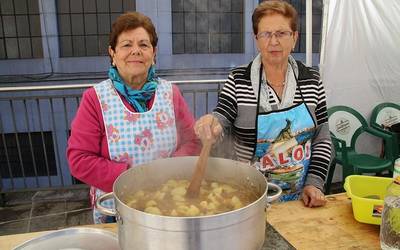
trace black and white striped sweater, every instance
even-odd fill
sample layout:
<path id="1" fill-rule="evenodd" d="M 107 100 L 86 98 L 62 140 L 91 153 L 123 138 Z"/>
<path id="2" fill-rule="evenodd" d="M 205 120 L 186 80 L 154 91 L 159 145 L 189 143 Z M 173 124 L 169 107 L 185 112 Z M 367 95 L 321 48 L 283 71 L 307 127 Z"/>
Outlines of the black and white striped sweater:
<path id="1" fill-rule="evenodd" d="M 254 81 L 252 85 L 250 74 L 252 62 L 247 65 L 238 67 L 232 70 L 219 96 L 218 104 L 213 113 L 217 116 L 224 129 L 224 134 L 231 134 L 233 138 L 233 145 L 236 159 L 243 161 L 250 162 L 254 160 L 254 152 L 256 144 L 256 123 L 258 90 L 255 91 Z M 301 94 L 302 93 L 304 100 L 316 122 L 317 128 L 315 135 L 312 141 L 312 154 L 306 181 L 305 185 L 312 185 L 322 190 L 326 179 L 331 157 L 331 141 L 329 132 L 326 100 L 325 91 L 317 71 L 304 65 L 300 62 L 297 62 L 298 70 L 298 87 L 295 93 L 293 104 L 297 104 L 303 101 Z M 272 107 L 279 101 L 273 93 L 269 92 L 268 100 Z"/>

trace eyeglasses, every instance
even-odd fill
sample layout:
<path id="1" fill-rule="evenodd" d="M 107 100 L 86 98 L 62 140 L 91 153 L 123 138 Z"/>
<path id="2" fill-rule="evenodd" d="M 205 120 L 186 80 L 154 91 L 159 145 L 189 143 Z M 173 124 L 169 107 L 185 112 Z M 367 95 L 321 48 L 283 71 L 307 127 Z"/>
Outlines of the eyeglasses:
<path id="1" fill-rule="evenodd" d="M 293 33 L 294 32 L 288 31 L 277 31 L 273 32 L 265 31 L 257 34 L 257 39 L 264 39 L 268 40 L 272 38 L 275 35 L 276 38 L 279 39 L 286 39 L 290 37 Z"/>

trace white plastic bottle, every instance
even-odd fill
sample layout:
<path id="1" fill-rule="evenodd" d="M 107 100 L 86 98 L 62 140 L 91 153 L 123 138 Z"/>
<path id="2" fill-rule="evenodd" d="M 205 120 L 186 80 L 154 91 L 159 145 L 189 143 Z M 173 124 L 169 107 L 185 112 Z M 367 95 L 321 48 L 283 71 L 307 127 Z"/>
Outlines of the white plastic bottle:
<path id="1" fill-rule="evenodd" d="M 389 186 L 384 201 L 384 207 L 382 215 L 382 219 L 380 231 L 380 239 L 381 249 L 385 250 L 400 249 L 400 174 L 394 178 L 392 183 Z M 394 169 L 395 170 L 400 171 L 400 166 Z M 394 176 L 395 172 L 394 170 Z"/>

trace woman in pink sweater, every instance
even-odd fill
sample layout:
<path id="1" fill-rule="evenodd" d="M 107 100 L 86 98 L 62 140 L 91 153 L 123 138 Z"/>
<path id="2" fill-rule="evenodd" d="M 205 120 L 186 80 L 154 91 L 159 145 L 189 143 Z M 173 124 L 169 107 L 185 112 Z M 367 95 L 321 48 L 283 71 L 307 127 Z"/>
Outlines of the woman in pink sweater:
<path id="1" fill-rule="evenodd" d="M 109 70 L 109 79 L 104 81 L 85 91 L 75 118 L 71 126 L 71 135 L 68 142 L 67 155 L 72 175 L 78 179 L 92 186 L 91 191 L 92 206 L 96 198 L 103 193 L 112 191 L 112 186 L 117 177 L 128 168 L 160 158 L 190 155 L 197 155 L 199 151 L 199 142 L 193 130 L 194 120 L 185 101 L 177 87 L 155 76 L 154 63 L 158 38 L 151 20 L 147 17 L 137 12 L 122 14 L 113 24 L 109 42 L 109 52 L 112 64 Z M 96 223 L 108 222 L 111 218 L 102 215 L 94 208 L 94 219 Z M 104 207 L 114 208 L 113 200 L 109 200 L 103 203 Z"/>

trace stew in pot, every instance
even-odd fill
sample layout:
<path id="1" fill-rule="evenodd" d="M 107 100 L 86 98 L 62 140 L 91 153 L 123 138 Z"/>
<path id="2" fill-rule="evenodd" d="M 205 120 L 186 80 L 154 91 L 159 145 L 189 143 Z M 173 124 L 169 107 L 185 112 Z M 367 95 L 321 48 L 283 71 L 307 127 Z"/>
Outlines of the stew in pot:
<path id="1" fill-rule="evenodd" d="M 127 197 L 127 205 L 138 210 L 153 214 L 168 216 L 195 216 L 212 215 L 226 212 L 238 209 L 254 202 L 259 196 L 256 191 L 248 187 L 242 187 L 237 185 L 220 182 L 203 180 L 200 190 L 200 195 L 196 198 L 188 198 L 185 196 L 189 185 L 189 180 L 180 180 L 170 179 L 160 187 L 152 189 L 138 191 L 132 195 Z"/>

